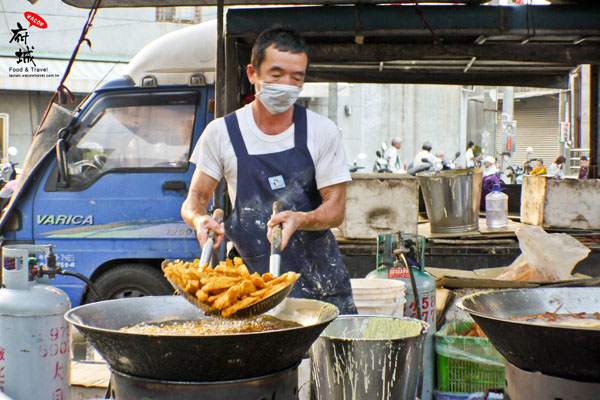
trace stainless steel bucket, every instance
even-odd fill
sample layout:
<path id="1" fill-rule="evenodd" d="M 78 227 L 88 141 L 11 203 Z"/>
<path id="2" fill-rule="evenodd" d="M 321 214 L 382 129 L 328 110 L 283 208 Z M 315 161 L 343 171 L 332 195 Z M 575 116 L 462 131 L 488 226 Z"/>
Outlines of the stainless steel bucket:
<path id="1" fill-rule="evenodd" d="M 426 322 L 410 318 L 399 318 L 380 316 L 348 315 L 339 317 L 328 326 L 311 348 L 311 398 L 317 400 L 369 400 L 376 399 L 381 400 L 412 399 L 416 397 L 422 366 L 424 338 L 429 326 Z"/>
<path id="2" fill-rule="evenodd" d="M 432 233 L 456 233 L 474 231 L 479 229 L 479 214 L 482 183 L 482 172 L 478 169 L 465 169 L 461 170 L 450 170 L 438 172 L 424 172 L 417 175 L 425 202 Z"/>

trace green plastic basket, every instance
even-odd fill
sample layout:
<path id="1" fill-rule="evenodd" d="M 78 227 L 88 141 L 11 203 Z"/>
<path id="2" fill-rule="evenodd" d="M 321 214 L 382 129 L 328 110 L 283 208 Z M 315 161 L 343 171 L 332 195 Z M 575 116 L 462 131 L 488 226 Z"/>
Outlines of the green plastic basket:
<path id="1" fill-rule="evenodd" d="M 504 373 L 504 360 L 491 344 L 487 338 L 458 336 L 457 333 L 465 332 L 472 327 L 473 322 L 457 321 L 445 325 L 436 334 L 437 372 L 437 390 L 444 392 L 459 392 L 464 393 L 483 392 L 490 389 L 504 388 L 505 384 Z"/>

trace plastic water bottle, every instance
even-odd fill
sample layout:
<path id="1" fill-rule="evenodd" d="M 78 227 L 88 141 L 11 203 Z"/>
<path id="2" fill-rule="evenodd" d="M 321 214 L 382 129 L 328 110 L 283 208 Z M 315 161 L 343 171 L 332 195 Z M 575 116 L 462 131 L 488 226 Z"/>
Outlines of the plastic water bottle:
<path id="1" fill-rule="evenodd" d="M 485 199 L 486 205 L 486 223 L 488 228 L 501 228 L 507 226 L 508 222 L 508 195 L 502 193 L 499 184 L 495 184 L 493 187 L 493 191 L 487 195 Z"/>

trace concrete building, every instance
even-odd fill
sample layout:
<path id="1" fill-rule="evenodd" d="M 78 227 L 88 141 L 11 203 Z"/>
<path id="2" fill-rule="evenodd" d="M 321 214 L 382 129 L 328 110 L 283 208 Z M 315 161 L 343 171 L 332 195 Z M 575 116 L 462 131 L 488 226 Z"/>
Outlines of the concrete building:
<path id="1" fill-rule="evenodd" d="M 326 87 L 318 91 L 309 86 L 301 95 L 310 99 L 308 106 L 315 111 L 328 116 L 337 123 L 342 133 L 347 157 L 350 164 L 354 161 L 365 166 L 364 172 L 370 172 L 374 163 L 376 150 L 380 148 L 382 141 L 388 145 L 393 137 L 403 138 L 401 153 L 403 162 L 407 164 L 412 161 L 424 141 L 430 141 L 433 145 L 433 152 L 443 151 L 449 159 L 460 149 L 460 86 L 443 85 L 383 84 L 337 84 L 336 112 L 332 114 L 329 108 L 329 93 L 326 89 L 327 84 L 318 84 Z M 364 153 L 365 159 L 359 156 Z"/>

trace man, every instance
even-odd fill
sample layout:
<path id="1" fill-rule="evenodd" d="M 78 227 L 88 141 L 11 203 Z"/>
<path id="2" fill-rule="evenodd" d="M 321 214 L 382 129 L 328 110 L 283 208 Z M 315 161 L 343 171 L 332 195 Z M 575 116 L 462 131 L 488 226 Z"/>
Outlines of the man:
<path id="1" fill-rule="evenodd" d="M 465 158 L 466 168 L 474 168 L 475 166 L 474 144 L 472 141 L 471 141 L 469 141 L 467 147 L 465 155 Z"/>
<path id="2" fill-rule="evenodd" d="M 268 271 L 270 248 L 268 237 L 275 225 L 282 224 L 282 246 L 281 273 L 292 270 L 302 274 L 291 296 L 323 300 L 335 304 L 342 314 L 356 313 L 348 274 L 330 228 L 340 225 L 345 215 L 346 184 L 350 179 L 339 131 L 333 122 L 304 108 L 294 105 L 304 82 L 308 60 L 306 46 L 302 38 L 292 31 L 284 29 L 270 29 L 260 34 L 252 49 L 251 63 L 246 70 L 248 78 L 256 89 L 256 100 L 224 118 L 217 119 L 208 124 L 191 158 L 197 165 L 187 198 L 182 207 L 181 213 L 185 222 L 196 230 L 200 245 L 205 244 L 208 229 L 216 233 L 216 247 L 226 235 L 250 268 L 261 273 Z M 223 226 L 207 215 L 207 205 L 221 177 L 227 181 L 233 212 Z M 271 217 L 272 204 L 276 200 L 282 201 L 285 210 Z"/>
<path id="3" fill-rule="evenodd" d="M 442 151 L 438 151 L 435 153 L 435 157 L 441 162 L 442 166 L 442 170 L 447 170 L 454 169 L 454 167 L 453 163 L 449 162 L 446 160 L 445 153 Z"/>
<path id="4" fill-rule="evenodd" d="M 530 173 L 530 175 L 537 176 L 542 175 L 546 175 L 547 171 L 547 169 L 545 165 L 544 164 L 542 159 L 535 159 L 531 160 L 533 164 L 533 168 Z"/>
<path id="5" fill-rule="evenodd" d="M 384 157 L 388 163 L 389 169 L 394 173 L 406 173 L 406 170 L 400 156 L 400 151 L 402 143 L 402 139 L 399 137 L 394 137 L 391 142 L 391 147 L 387 148 L 385 152 Z"/>
<path id="6" fill-rule="evenodd" d="M 587 180 L 589 176 L 589 161 L 587 157 L 587 156 L 582 155 L 580 158 L 580 166 L 578 175 L 578 179 L 581 180 Z"/>
<path id="7" fill-rule="evenodd" d="M 566 157 L 559 155 L 555 160 L 549 167 L 547 173 L 547 177 L 552 177 L 556 179 L 564 179 L 565 169 Z"/>
<path id="8" fill-rule="evenodd" d="M 414 159 L 412 169 L 416 171 L 420 171 L 428 169 L 435 171 L 441 171 L 443 167 L 441 161 L 431 153 L 432 147 L 431 143 L 427 141 L 423 143 L 421 151 L 417 153 Z"/>

